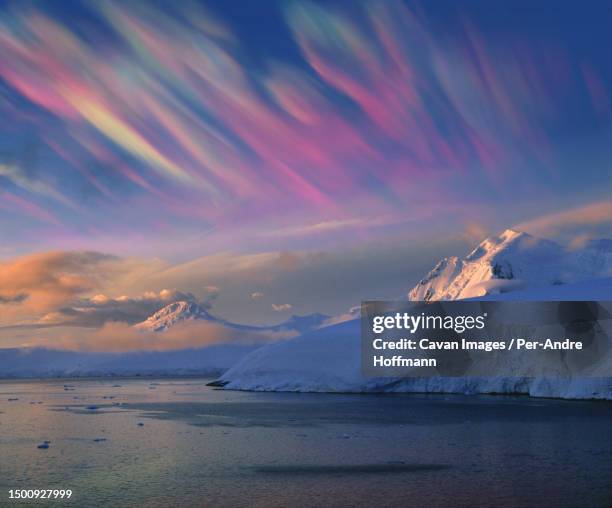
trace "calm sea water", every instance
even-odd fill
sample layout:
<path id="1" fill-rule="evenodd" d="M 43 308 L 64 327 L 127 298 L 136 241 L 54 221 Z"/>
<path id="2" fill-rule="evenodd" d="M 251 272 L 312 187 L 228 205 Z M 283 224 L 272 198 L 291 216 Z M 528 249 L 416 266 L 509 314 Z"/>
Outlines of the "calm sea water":
<path id="1" fill-rule="evenodd" d="M 0 382 L 0 507 L 19 504 L 8 500 L 8 489 L 63 488 L 75 492 L 69 501 L 29 502 L 33 506 L 211 506 L 215 507 L 334 506 L 544 506 L 609 507 L 612 500 L 612 404 L 495 397 L 400 395 L 396 396 L 250 393 L 216 390 L 205 386 L 206 380 L 73 380 L 69 381 Z M 36 448 L 44 441 L 50 441 L 48 450 Z"/>

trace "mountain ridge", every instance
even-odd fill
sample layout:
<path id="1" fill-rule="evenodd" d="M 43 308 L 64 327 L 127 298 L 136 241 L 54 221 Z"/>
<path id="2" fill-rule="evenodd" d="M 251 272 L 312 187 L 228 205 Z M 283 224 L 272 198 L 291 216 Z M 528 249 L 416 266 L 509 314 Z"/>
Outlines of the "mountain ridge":
<path id="1" fill-rule="evenodd" d="M 408 299 L 414 301 L 452 300 L 478 297 L 536 286 L 559 285 L 607 275 L 612 269 L 612 241 L 607 239 L 591 240 L 579 249 L 570 250 L 551 240 L 534 237 L 530 234 L 512 229 L 507 229 L 500 234 L 486 238 L 466 256 L 462 258 L 455 256 L 443 258 L 434 267 L 408 294 Z"/>
<path id="2" fill-rule="evenodd" d="M 254 326 L 234 323 L 213 315 L 205 308 L 196 302 L 187 300 L 178 300 L 163 307 L 141 322 L 132 326 L 136 329 L 142 331 L 163 332 L 184 321 L 201 320 L 206 321 L 246 332 L 281 331 L 295 331 L 299 333 L 304 333 L 320 326 L 331 317 L 318 313 L 303 315 L 293 315 L 286 320 L 275 325 Z"/>

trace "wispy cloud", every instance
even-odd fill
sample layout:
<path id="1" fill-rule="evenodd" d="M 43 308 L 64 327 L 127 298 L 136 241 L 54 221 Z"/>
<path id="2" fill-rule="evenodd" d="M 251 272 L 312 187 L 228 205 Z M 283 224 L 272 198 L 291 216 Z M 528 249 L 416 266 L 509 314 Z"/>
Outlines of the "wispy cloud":
<path id="1" fill-rule="evenodd" d="M 11 164 L 0 164 L 0 176 L 8 180 L 16 186 L 33 194 L 37 194 L 51 198 L 65 205 L 73 207 L 74 206 L 66 196 L 56 189 L 50 184 L 43 181 L 39 175 L 28 175 L 24 169 L 17 165 Z"/>
<path id="2" fill-rule="evenodd" d="M 277 312 L 287 311 L 291 309 L 292 309 L 292 305 L 288 303 L 284 303 L 282 304 L 272 304 L 272 309 Z"/>
<path id="3" fill-rule="evenodd" d="M 523 230 L 537 235 L 550 236 L 561 234 L 576 234 L 585 235 L 587 231 L 595 231 L 599 227 L 603 227 L 608 234 L 612 231 L 612 200 L 605 200 L 592 203 L 560 212 L 556 212 L 535 218 L 516 225 L 515 228 L 519 230 Z"/>

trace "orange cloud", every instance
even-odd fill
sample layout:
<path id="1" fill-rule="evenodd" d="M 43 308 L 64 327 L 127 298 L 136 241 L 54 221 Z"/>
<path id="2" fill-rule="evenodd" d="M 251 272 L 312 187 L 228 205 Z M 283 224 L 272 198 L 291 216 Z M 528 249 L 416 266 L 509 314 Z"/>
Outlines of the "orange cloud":
<path id="1" fill-rule="evenodd" d="M 481 224 L 474 222 L 469 222 L 465 227 L 463 232 L 461 236 L 471 244 L 475 244 L 479 243 L 483 240 L 488 236 L 489 231 L 486 227 Z"/>
<path id="2" fill-rule="evenodd" d="M 22 257 L 0 263 L 0 302 L 11 302 L 1 307 L 1 319 L 3 323 L 15 317 L 24 317 L 52 311 L 82 295 L 92 291 L 99 287 L 113 264 L 119 261 L 117 257 L 93 252 L 45 252 Z"/>
<path id="3" fill-rule="evenodd" d="M 296 332 L 247 332 L 230 328 L 216 323 L 201 321 L 185 321 L 176 325 L 165 332 L 157 332 L 141 331 L 126 324 L 117 322 L 107 323 L 100 329 L 92 330 L 71 330 L 56 340 L 55 344 L 63 349 L 103 352 L 118 352 L 138 350 L 151 351 L 162 351 L 201 347 L 217 344 L 231 343 L 240 344 L 264 343 L 289 338 L 296 335 Z"/>
<path id="4" fill-rule="evenodd" d="M 578 227 L 606 225 L 607 224 L 612 225 L 612 200 L 604 200 L 580 207 L 575 208 L 565 211 L 550 214 L 516 225 L 515 229 L 539 235 L 553 235 L 562 231 Z"/>

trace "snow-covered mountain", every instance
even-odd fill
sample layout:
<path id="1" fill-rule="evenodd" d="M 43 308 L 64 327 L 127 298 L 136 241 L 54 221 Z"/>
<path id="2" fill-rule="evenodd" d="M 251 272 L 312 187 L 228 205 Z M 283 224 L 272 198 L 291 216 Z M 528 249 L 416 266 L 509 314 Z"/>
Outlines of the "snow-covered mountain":
<path id="1" fill-rule="evenodd" d="M 291 340 L 276 343 L 256 349 L 222 375 L 216 384 L 230 389 L 257 391 L 334 392 L 376 393 L 462 393 L 467 394 L 490 393 L 524 394 L 529 396 L 575 399 L 612 399 L 612 378 L 603 377 L 573 378 L 491 377 L 484 378 L 467 375 L 462 377 L 398 378 L 365 378 L 361 369 L 361 340 L 359 320 L 352 320 L 314 331 Z M 529 290 L 486 296 L 486 300 L 612 300 L 612 277 L 608 277 L 558 286 L 543 286 Z M 603 358 L 599 368 L 601 372 L 609 372 L 612 364 L 612 354 Z M 500 354 L 499 361 L 505 364 L 510 359 Z M 608 329 L 608 336 L 612 336 L 612 330 Z M 610 327 L 610 321 L 605 321 L 606 326 Z"/>
<path id="2" fill-rule="evenodd" d="M 291 340 L 265 346 L 252 352 L 223 375 L 217 383 L 231 389 L 272 391 L 339 392 L 507 393 L 547 397 L 612 399 L 612 379 L 605 377 L 551 379 L 519 377 L 482 378 L 469 376 L 452 378 L 365 378 L 361 371 L 360 340 L 360 321 L 355 319 L 314 331 Z M 552 241 L 539 239 L 513 230 L 506 230 L 501 235 L 485 240 L 465 258 L 448 258 L 440 262 L 408 295 L 411 300 L 431 300 L 473 298 L 492 300 L 612 300 L 612 240 L 599 240 L 588 243 L 582 249 L 569 251 Z M 610 372 L 612 354 L 602 358 L 599 372 Z M 499 362 L 508 362 L 507 357 L 500 355 Z"/>
<path id="3" fill-rule="evenodd" d="M 253 326 L 233 323 L 213 315 L 200 305 L 192 301 L 183 300 L 174 302 L 165 306 L 140 323 L 136 324 L 134 328 L 145 331 L 163 332 L 183 321 L 198 320 L 203 320 L 246 332 L 285 331 L 301 334 L 319 327 L 330 317 L 317 313 L 302 316 L 294 315 L 285 321 L 275 325 L 261 326 Z"/>
<path id="4" fill-rule="evenodd" d="M 204 320 L 214 322 L 222 321 L 214 317 L 206 310 L 196 303 L 188 301 L 177 301 L 167 305 L 150 316 L 145 320 L 135 325 L 134 328 L 145 331 L 165 331 L 180 322 L 191 320 Z"/>
<path id="5" fill-rule="evenodd" d="M 409 300 L 452 300 L 478 297 L 540 286 L 559 285 L 609 275 L 612 270 L 612 240 L 597 240 L 589 242 L 581 249 L 569 250 L 550 240 L 540 239 L 523 232 L 507 229 L 498 236 L 489 237 L 464 258 L 452 257 L 442 259 L 408 294 Z"/>

